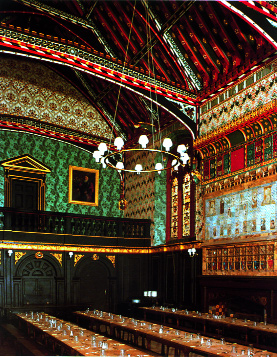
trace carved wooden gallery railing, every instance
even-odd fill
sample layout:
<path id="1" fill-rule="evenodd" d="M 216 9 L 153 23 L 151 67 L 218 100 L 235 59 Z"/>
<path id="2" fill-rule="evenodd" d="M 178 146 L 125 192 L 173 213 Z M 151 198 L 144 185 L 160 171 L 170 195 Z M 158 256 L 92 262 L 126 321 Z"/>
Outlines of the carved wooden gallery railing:
<path id="1" fill-rule="evenodd" d="M 151 220 L 145 219 L 135 219 L 94 216 L 88 215 L 81 215 L 65 213 L 44 211 L 35 211 L 29 212 L 18 210 L 11 208 L 0 208 L 0 229 L 6 230 L 17 231 L 34 232 L 60 234 L 80 235 L 91 236 L 141 238 L 150 238 L 150 228 Z"/>

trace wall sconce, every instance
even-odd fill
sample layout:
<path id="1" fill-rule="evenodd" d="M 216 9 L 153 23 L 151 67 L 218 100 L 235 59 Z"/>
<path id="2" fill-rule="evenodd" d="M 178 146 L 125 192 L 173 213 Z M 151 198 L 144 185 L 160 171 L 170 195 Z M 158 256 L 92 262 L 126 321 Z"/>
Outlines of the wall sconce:
<path id="1" fill-rule="evenodd" d="M 7 253 L 8 253 L 8 254 L 10 258 L 13 253 L 13 250 L 9 249 Z"/>
<path id="2" fill-rule="evenodd" d="M 196 248 L 189 248 L 188 251 L 190 257 L 194 257 L 196 254 L 197 256 L 196 252 Z"/>
<path id="3" fill-rule="evenodd" d="M 73 252 L 69 252 L 68 254 L 70 258 L 72 258 L 74 254 Z"/>

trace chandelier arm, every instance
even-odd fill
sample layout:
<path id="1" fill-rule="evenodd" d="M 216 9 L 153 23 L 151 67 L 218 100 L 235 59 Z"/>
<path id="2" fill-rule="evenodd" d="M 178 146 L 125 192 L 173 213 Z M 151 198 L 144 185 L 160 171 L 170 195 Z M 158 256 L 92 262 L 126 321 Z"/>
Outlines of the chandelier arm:
<path id="1" fill-rule="evenodd" d="M 152 152 L 161 153 L 169 156 L 175 159 L 176 159 L 176 163 L 174 165 L 160 169 L 145 170 L 141 170 L 140 173 L 144 173 L 159 172 L 167 170 L 173 168 L 178 165 L 184 166 L 181 161 L 179 157 L 172 153 L 166 151 L 155 149 L 144 149 L 141 148 L 137 149 L 124 149 L 117 151 L 111 153 L 105 156 L 104 159 L 105 164 L 114 169 L 118 171 L 137 173 L 137 171 L 133 169 L 124 169 L 126 168 L 120 169 L 118 168 L 109 162 L 108 158 L 112 158 L 115 155 L 120 153 L 131 152 L 140 152 L 138 151 L 145 152 Z"/>

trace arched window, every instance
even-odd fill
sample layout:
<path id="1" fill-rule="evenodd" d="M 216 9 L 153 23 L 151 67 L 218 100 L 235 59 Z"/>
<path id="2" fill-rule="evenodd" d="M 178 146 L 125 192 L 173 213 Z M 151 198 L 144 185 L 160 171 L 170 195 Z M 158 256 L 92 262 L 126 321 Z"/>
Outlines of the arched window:
<path id="1" fill-rule="evenodd" d="M 171 239 L 177 239 L 178 237 L 178 213 L 179 215 L 178 204 L 179 195 L 178 184 L 178 179 L 176 176 L 172 178 L 171 187 L 171 234 Z"/>
<path id="2" fill-rule="evenodd" d="M 191 222 L 191 175 L 188 173 L 183 176 L 182 181 L 183 186 L 182 193 L 182 207 L 183 213 L 182 211 L 183 222 L 182 226 L 183 230 L 183 237 L 188 236 L 190 237 L 191 233 L 191 226 L 190 228 Z"/>
<path id="3" fill-rule="evenodd" d="M 194 237 L 195 232 L 194 227 L 194 195 L 195 185 L 189 170 L 186 168 L 181 168 L 177 171 L 169 170 L 168 179 L 167 200 L 168 204 L 167 217 L 167 235 L 166 239 L 167 241 L 179 239 L 190 240 Z"/>

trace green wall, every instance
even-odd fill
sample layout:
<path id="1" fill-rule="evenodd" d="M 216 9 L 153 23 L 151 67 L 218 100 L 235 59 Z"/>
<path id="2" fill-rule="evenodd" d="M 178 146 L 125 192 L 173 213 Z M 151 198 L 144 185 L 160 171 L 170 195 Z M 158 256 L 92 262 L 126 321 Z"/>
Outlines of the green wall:
<path id="1" fill-rule="evenodd" d="M 155 224 L 154 229 L 154 240 L 153 245 L 160 245 L 166 243 L 166 205 L 167 207 L 166 192 L 167 175 L 166 171 L 162 171 L 161 174 L 155 173 L 155 203 L 154 220 Z"/>
<path id="2" fill-rule="evenodd" d="M 118 203 L 120 196 L 120 182 L 119 177 L 116 171 L 110 168 L 102 169 L 101 165 L 97 164 L 92 156 L 92 154 L 71 144 L 41 136 L 20 132 L 5 130 L 0 130 L 0 160 L 7 160 L 19 156 L 28 154 L 49 167 L 52 171 L 46 177 L 46 211 L 64 212 L 80 214 L 87 214 L 105 216 L 121 217 L 123 212 L 118 209 Z M 99 205 L 95 207 L 91 206 L 68 203 L 68 191 L 69 165 L 99 170 Z M 4 169 L 1 165 L 0 172 L 0 206 L 4 207 Z"/>

